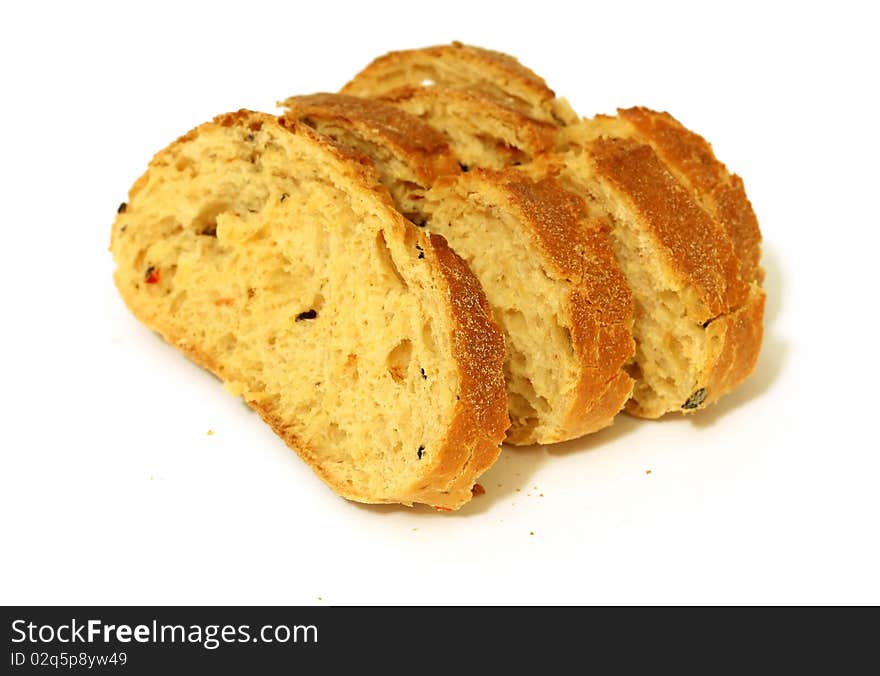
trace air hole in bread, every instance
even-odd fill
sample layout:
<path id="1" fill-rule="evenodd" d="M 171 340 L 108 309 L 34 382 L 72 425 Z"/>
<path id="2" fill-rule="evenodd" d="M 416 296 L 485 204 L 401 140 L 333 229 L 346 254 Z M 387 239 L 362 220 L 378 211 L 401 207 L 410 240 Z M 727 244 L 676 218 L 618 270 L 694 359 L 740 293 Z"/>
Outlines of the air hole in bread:
<path id="1" fill-rule="evenodd" d="M 500 139 L 496 140 L 491 137 L 483 135 L 477 136 L 487 151 L 494 146 L 494 155 L 503 159 L 501 164 L 506 165 L 515 166 L 520 165 L 530 160 L 530 155 L 518 147 Z"/>
<path id="2" fill-rule="evenodd" d="M 430 353 L 436 352 L 438 348 L 438 344 L 435 338 L 431 324 L 425 323 L 422 327 L 422 340 L 425 350 Z"/>
<path id="3" fill-rule="evenodd" d="M 537 411 L 531 405 L 527 398 L 516 392 L 508 391 L 508 403 L 511 419 L 515 421 L 517 425 L 528 431 L 534 429 L 538 423 Z"/>
<path id="4" fill-rule="evenodd" d="M 389 374 L 395 382 L 401 383 L 406 379 L 412 355 L 412 342 L 408 339 L 404 339 L 389 353 L 386 361 Z"/>
<path id="5" fill-rule="evenodd" d="M 217 237 L 217 219 L 220 214 L 231 210 L 231 205 L 224 201 L 214 201 L 207 204 L 200 210 L 193 220 L 191 226 L 192 230 L 201 235 L 213 237 Z"/>
<path id="6" fill-rule="evenodd" d="M 530 361 L 525 353 L 518 349 L 513 340 L 509 341 L 507 346 L 508 352 L 506 361 L 504 365 L 504 371 L 508 386 L 508 391 L 510 414 L 513 421 L 524 429 L 531 430 L 537 425 L 539 416 L 546 416 L 552 410 L 549 401 L 537 392 L 533 383 L 526 374 L 533 371 L 529 366 Z M 517 318 L 520 313 L 514 313 L 506 312 L 504 316 Z"/>
<path id="7" fill-rule="evenodd" d="M 638 380 L 642 378 L 642 372 L 640 366 L 638 362 L 634 360 L 626 363 L 625 370 L 628 375 L 635 380 Z"/>
<path id="8" fill-rule="evenodd" d="M 391 252 L 387 245 L 384 235 L 384 232 L 380 230 L 377 234 L 376 239 L 376 247 L 378 255 L 378 261 L 387 274 L 388 280 L 397 280 L 401 289 L 408 288 L 406 283 L 397 266 L 394 262 Z"/>

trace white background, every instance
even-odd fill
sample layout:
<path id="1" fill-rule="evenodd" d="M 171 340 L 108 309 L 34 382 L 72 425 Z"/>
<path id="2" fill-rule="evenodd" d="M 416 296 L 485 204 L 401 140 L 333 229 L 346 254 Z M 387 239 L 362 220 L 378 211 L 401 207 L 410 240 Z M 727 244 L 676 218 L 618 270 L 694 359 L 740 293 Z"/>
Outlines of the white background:
<path id="1" fill-rule="evenodd" d="M 3 3 L 0 46 L 2 115 L 2 418 L 0 603 L 240 603 L 271 604 L 452 603 L 880 603 L 878 539 L 880 455 L 877 433 L 878 104 L 877 18 L 868 14 L 873 3 L 478 3 L 286 2 L 274 3 Z M 557 447 L 509 449 L 482 481 L 488 491 L 457 514 L 352 504 L 337 498 L 247 407 L 129 316 L 112 285 L 108 233 L 117 207 L 154 152 L 213 114 L 244 107 L 268 110 L 286 95 L 335 90 L 373 57 L 391 49 L 447 42 L 456 39 L 509 52 L 541 74 L 584 115 L 636 104 L 667 110 L 712 141 L 718 155 L 744 179 L 764 231 L 768 298 L 765 345 L 755 374 L 741 389 L 701 415 L 651 423 L 621 416 L 609 431 Z"/>

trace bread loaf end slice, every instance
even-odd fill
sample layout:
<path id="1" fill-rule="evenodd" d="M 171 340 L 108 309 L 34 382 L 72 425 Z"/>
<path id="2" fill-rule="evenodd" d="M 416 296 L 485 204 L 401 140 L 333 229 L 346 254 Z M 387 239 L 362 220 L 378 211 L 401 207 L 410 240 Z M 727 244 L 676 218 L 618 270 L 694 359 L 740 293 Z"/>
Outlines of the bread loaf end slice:
<path id="1" fill-rule="evenodd" d="M 585 197 L 596 211 L 610 215 L 613 247 L 636 301 L 635 337 L 638 351 L 631 371 L 637 382 L 628 410 L 639 416 L 655 418 L 672 411 L 692 412 L 713 402 L 745 378 L 754 366 L 762 334 L 763 292 L 747 278 L 732 241 L 723 225 L 700 205 L 689 190 L 668 169 L 651 146 L 631 138 L 608 138 L 586 124 L 567 131 L 571 142 L 565 154 L 543 162 L 557 163 L 564 182 Z"/>
<path id="2" fill-rule="evenodd" d="M 515 110 L 535 119 L 556 124 L 568 124 L 576 122 L 578 118 L 566 101 L 557 97 L 542 78 L 508 54 L 454 42 L 446 45 L 391 52 L 374 60 L 342 88 L 341 93 L 365 97 L 377 97 L 403 87 L 441 86 L 457 89 L 468 89 L 480 92 Z"/>
<path id="3" fill-rule="evenodd" d="M 304 125 L 241 110 L 199 126 L 156 155 L 113 225 L 111 242 L 117 287 L 132 313 L 185 354 L 220 377 L 230 391 L 241 396 L 341 496 L 366 503 L 423 503 L 453 510 L 469 500 L 474 479 L 495 461 L 508 423 L 502 367 L 505 345 L 476 279 L 440 237 L 422 234 L 396 211 L 366 158 L 333 144 Z"/>

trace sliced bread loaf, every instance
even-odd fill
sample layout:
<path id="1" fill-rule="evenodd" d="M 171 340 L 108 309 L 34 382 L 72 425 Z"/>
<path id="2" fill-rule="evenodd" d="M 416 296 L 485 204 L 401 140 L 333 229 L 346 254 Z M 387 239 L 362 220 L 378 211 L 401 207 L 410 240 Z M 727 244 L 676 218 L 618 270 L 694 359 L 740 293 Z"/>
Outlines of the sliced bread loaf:
<path id="1" fill-rule="evenodd" d="M 459 61 L 447 49 L 431 48 L 381 57 L 349 83 L 364 95 L 379 96 L 419 115 L 426 122 L 444 131 L 453 152 L 467 152 L 472 167 L 519 163 L 533 178 L 558 173 L 568 188 L 585 197 L 594 216 L 610 216 L 618 258 L 636 297 L 637 315 L 635 335 L 639 348 L 630 372 L 638 380 L 628 410 L 638 416 L 657 417 L 671 411 L 691 412 L 710 404 L 742 382 L 754 369 L 761 343 L 765 293 L 760 287 L 760 230 L 740 179 L 730 173 L 715 157 L 708 143 L 666 114 L 639 108 L 619 111 L 618 117 L 601 116 L 579 122 L 552 117 L 558 154 L 534 152 L 504 153 L 518 130 L 511 118 L 496 114 L 503 100 L 515 100 L 523 84 L 509 85 L 511 77 L 497 74 L 495 67 L 471 57 L 470 68 L 448 66 Z M 446 112 L 453 100 L 452 91 L 475 91 L 484 98 L 484 112 L 471 105 L 466 122 Z M 435 68 L 441 76 L 433 86 L 416 86 L 414 72 L 427 72 L 426 64 L 446 63 Z M 409 89 L 388 93 L 387 83 L 408 80 Z M 541 106 L 519 107 L 526 118 Z M 455 77 L 443 74 L 454 69 Z"/>
<path id="2" fill-rule="evenodd" d="M 563 189 L 553 178 L 534 180 L 517 171 L 474 170 L 464 173 L 451 172 L 435 179 L 433 187 L 417 200 L 406 199 L 417 208 L 416 221 L 429 230 L 443 234 L 480 279 L 497 321 L 504 328 L 507 350 L 505 369 L 512 426 L 507 440 L 513 444 L 549 443 L 570 439 L 607 426 L 631 394 L 632 381 L 623 368 L 634 352 L 632 336 L 632 300 L 605 232 L 607 221 L 588 217 L 583 200 Z M 431 135 L 430 126 L 385 102 L 352 105 L 351 97 L 326 95 L 289 98 L 285 103 L 294 119 L 307 121 L 339 143 L 370 150 L 395 195 L 406 194 L 407 178 L 430 161 L 428 144 L 398 142 L 390 138 L 385 126 L 409 130 L 413 140 Z M 389 153 L 396 155 L 393 164 L 386 161 Z"/>
<path id="3" fill-rule="evenodd" d="M 374 60 L 358 74 L 342 89 L 342 93 L 358 96 L 377 97 L 403 87 L 441 86 L 457 89 L 465 89 L 482 94 L 533 119 L 556 124 L 568 124 L 576 122 L 578 118 L 565 99 L 559 99 L 542 78 L 507 54 L 454 42 L 447 45 L 391 52 Z"/>
<path id="4" fill-rule="evenodd" d="M 474 480 L 496 460 L 508 421 L 503 372 L 504 344 L 476 278 L 439 236 L 423 234 L 399 214 L 365 158 L 340 147 L 301 124 L 243 110 L 199 126 L 156 155 L 145 174 L 132 187 L 127 205 L 114 222 L 111 241 L 117 287 L 133 314 L 185 354 L 220 377 L 231 392 L 241 395 L 336 492 L 352 500 L 375 503 L 423 503 L 453 509 L 470 499 Z"/>

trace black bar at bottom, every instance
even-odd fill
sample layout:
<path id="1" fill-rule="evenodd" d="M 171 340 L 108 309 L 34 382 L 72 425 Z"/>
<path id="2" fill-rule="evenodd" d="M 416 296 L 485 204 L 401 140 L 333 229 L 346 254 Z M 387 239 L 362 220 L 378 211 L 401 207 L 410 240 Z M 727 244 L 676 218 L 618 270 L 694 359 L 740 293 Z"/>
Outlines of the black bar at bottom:
<path id="1" fill-rule="evenodd" d="M 836 652 L 830 666 L 836 674 L 864 648 L 873 645 L 876 623 L 819 622 L 812 610 L 754 610 L 476 607 L 336 607 L 5 607 L 0 610 L 7 637 L 6 674 L 69 672 L 148 674 L 204 673 L 215 669 L 223 673 L 257 674 L 300 671 L 335 674 L 347 668 L 384 674 L 434 671 L 498 673 L 504 667 L 515 673 L 555 674 L 574 670 L 618 673 L 646 667 L 655 672 L 660 665 L 681 670 L 689 666 L 704 674 L 721 670 L 783 668 L 787 673 L 808 655 L 811 668 L 822 665 L 822 654 L 834 648 L 832 626 L 846 631 L 847 650 Z"/>

